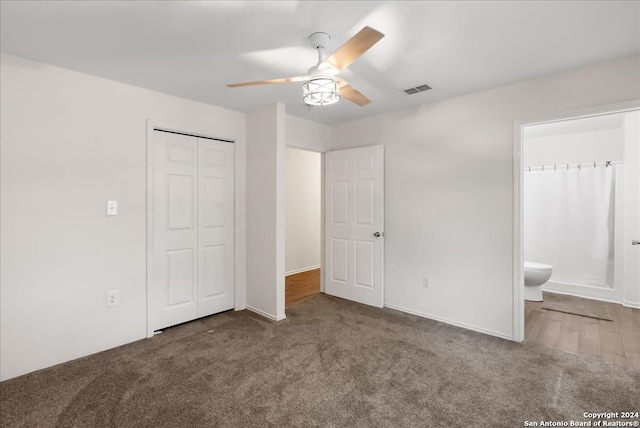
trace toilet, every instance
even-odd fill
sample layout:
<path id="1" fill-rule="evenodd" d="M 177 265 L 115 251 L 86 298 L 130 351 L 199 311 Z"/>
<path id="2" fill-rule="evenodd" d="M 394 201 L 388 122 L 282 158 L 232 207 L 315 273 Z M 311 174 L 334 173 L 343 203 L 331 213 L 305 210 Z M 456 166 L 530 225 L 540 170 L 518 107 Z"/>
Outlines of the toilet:
<path id="1" fill-rule="evenodd" d="M 542 285 L 548 281 L 552 274 L 552 266 L 544 264 L 525 261 L 524 264 L 524 296 L 525 300 L 534 301 L 543 301 L 542 289 Z"/>

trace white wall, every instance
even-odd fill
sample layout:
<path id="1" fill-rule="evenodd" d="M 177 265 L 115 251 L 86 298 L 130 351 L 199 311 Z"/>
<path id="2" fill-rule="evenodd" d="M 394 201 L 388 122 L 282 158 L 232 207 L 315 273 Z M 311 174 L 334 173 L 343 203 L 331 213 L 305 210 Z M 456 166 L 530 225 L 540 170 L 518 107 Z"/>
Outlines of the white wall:
<path id="1" fill-rule="evenodd" d="M 134 87 L 7 55 L 2 54 L 0 79 L 1 221 L 1 283 L 0 378 L 4 379 L 144 338 L 146 334 L 146 145 L 147 119 L 176 123 L 236 141 L 239 187 L 244 183 L 245 114 L 240 113 Z M 106 309 L 106 291 L 119 289 L 120 305 Z M 115 217 L 105 217 L 106 200 L 118 200 L 119 214 Z M 237 209 L 244 210 L 243 191 L 240 187 Z M 243 281 L 245 268 L 242 264 L 237 281 Z M 244 303 L 243 283 L 238 298 Z"/>
<path id="2" fill-rule="evenodd" d="M 247 308 L 274 320 L 284 319 L 284 267 L 285 233 L 284 229 L 285 207 L 284 193 L 285 189 L 285 123 L 284 104 L 273 104 L 247 115 L 247 264 Z"/>
<path id="3" fill-rule="evenodd" d="M 294 116 L 286 115 L 286 146 L 289 147 L 319 152 L 324 152 L 329 150 L 331 146 L 331 141 L 332 129 L 331 127 Z"/>
<path id="4" fill-rule="evenodd" d="M 568 164 L 580 163 L 587 165 L 594 162 L 615 161 L 624 161 L 624 144 L 623 131 L 621 127 L 616 129 L 610 129 L 534 138 L 526 138 L 526 131 L 523 143 L 523 164 L 525 168 L 529 166 L 534 167 L 556 165 L 560 166 Z"/>
<path id="5" fill-rule="evenodd" d="M 286 193 L 285 228 L 285 274 L 289 275 L 321 267 L 321 154 L 309 151 L 286 148 Z"/>
<path id="6" fill-rule="evenodd" d="M 602 105 L 640 97 L 640 58 L 636 56 L 523 82 L 342 125 L 333 130 L 333 149 L 385 144 L 385 305 L 507 338 L 514 338 L 513 259 L 513 124 L 515 119 Z M 422 287 L 422 275 L 431 276 L 431 288 Z"/>

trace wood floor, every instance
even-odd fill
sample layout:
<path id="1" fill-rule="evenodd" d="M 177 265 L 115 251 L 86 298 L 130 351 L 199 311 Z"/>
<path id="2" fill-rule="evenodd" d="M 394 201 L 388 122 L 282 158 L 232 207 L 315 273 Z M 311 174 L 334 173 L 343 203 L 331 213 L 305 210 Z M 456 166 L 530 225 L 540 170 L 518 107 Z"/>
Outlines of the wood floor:
<path id="1" fill-rule="evenodd" d="M 548 310 L 540 308 L 544 302 L 533 302 L 525 301 L 525 341 L 530 341 L 566 351 L 589 356 L 605 361 L 634 368 L 640 370 L 640 310 L 624 307 L 622 305 L 605 302 L 597 302 L 609 307 L 613 321 L 608 321 Z"/>
<path id="2" fill-rule="evenodd" d="M 291 275 L 285 277 L 285 307 L 298 302 L 302 300 L 320 293 L 320 268 L 308 271 L 297 274 Z"/>

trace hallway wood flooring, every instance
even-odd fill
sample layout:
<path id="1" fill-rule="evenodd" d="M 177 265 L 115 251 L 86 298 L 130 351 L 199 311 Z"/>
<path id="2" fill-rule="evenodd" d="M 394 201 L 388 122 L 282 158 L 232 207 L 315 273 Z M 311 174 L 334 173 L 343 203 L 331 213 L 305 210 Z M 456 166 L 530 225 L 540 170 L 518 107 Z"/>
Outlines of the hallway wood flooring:
<path id="1" fill-rule="evenodd" d="M 616 364 L 630 367 L 640 370 L 640 310 L 630 308 L 617 304 L 606 302 L 597 302 L 609 308 L 614 321 L 608 321 L 548 310 L 540 308 L 544 302 L 535 302 L 525 301 L 525 341 L 529 341 L 570 352 L 589 356 Z"/>
<path id="2" fill-rule="evenodd" d="M 315 269 L 313 270 L 307 271 L 291 275 L 285 277 L 285 308 L 293 304 L 320 293 L 320 269 Z"/>

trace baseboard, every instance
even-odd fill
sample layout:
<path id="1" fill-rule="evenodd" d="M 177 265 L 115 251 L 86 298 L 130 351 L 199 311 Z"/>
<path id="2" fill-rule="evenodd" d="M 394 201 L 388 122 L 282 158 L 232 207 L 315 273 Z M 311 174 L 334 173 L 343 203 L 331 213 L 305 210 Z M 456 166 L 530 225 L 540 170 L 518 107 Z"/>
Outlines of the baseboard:
<path id="1" fill-rule="evenodd" d="M 550 292 L 589 299 L 621 304 L 623 299 L 623 295 L 622 290 L 613 288 L 607 288 L 595 286 L 566 283 L 560 282 L 550 281 L 542 286 L 542 292 Z"/>
<path id="2" fill-rule="evenodd" d="M 314 265 L 316 266 L 312 266 L 299 269 L 286 272 L 285 271 L 285 276 L 288 276 L 305 272 L 318 269 L 322 266 L 318 265 Z"/>
<path id="3" fill-rule="evenodd" d="M 587 296 L 575 293 L 562 291 L 551 290 L 547 290 L 543 289 L 542 291 L 546 293 L 551 293 L 570 296 L 577 297 L 585 299 L 600 301 L 605 302 L 617 304 L 622 304 L 623 302 L 614 298 L 599 297 Z"/>
<path id="4" fill-rule="evenodd" d="M 636 302 L 626 301 L 628 300 L 623 300 L 622 304 L 625 308 L 626 307 L 637 309 L 640 309 L 640 303 Z"/>
<path id="5" fill-rule="evenodd" d="M 546 293 L 551 293 L 571 296 L 593 300 L 611 303 L 617 304 L 621 304 L 622 306 L 636 309 L 640 309 L 640 303 L 636 302 L 629 301 L 624 299 L 621 301 L 616 299 L 612 299 L 596 297 L 590 297 L 582 295 L 566 292 L 557 291 L 553 290 L 542 290 Z"/>
<path id="6" fill-rule="evenodd" d="M 287 316 L 283 314 L 281 317 L 278 317 L 268 313 L 256 308 L 247 305 L 246 309 L 262 316 L 273 321 L 280 321 L 285 319 L 286 317 Z"/>
<path id="7" fill-rule="evenodd" d="M 430 319 L 466 329 L 512 341 L 516 341 L 513 335 L 506 335 L 498 332 L 467 324 L 428 314 L 422 312 L 409 309 L 393 305 L 385 304 L 383 305 L 387 308 L 396 310 L 418 316 L 424 318 Z"/>

